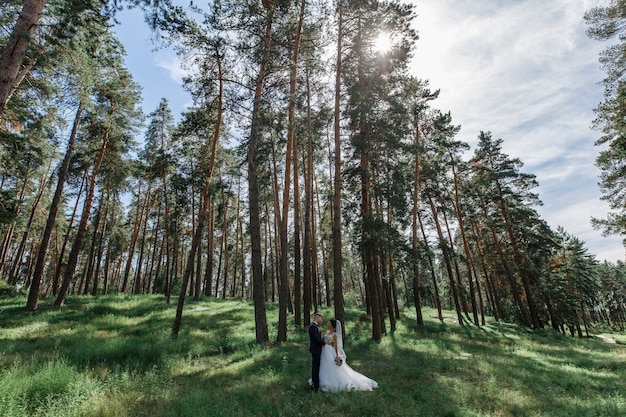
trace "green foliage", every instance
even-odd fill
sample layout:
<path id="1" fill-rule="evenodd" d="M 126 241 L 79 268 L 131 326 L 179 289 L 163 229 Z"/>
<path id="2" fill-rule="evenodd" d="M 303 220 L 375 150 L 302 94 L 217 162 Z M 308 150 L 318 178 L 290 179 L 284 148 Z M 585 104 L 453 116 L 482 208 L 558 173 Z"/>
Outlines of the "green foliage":
<path id="1" fill-rule="evenodd" d="M 0 298 L 12 298 L 17 296 L 18 294 L 17 290 L 15 286 L 9 285 L 6 281 L 2 280 L 0 280 Z"/>
<path id="2" fill-rule="evenodd" d="M 11 190 L 0 190 L 0 225 L 5 224 L 9 224 L 14 221 L 17 215 L 18 208 L 19 202 L 15 197 L 15 193 Z M 0 227 L 0 230 L 4 229 Z"/>
<path id="3" fill-rule="evenodd" d="M 626 77 L 623 69 L 626 62 L 626 0 L 612 0 L 605 5 L 592 8 L 585 15 L 585 20 L 588 25 L 587 34 L 593 39 L 613 42 L 601 53 L 600 62 L 607 75 L 603 82 L 605 87 L 604 100 L 595 110 L 596 116 L 593 126 L 603 134 L 596 144 L 600 145 L 607 145 L 599 154 L 596 160 L 596 165 L 601 169 L 600 184 L 603 195 L 602 199 L 608 202 L 612 212 L 608 213 L 606 219 L 593 219 L 594 225 L 602 230 L 607 234 L 626 236 L 626 195 L 623 191 L 626 184 L 626 177 L 624 173 L 624 164 L 626 160 L 626 84 Z"/>
<path id="4" fill-rule="evenodd" d="M 288 342 L 271 346 L 256 345 L 253 306 L 250 302 L 218 300 L 189 300 L 183 319 L 183 329 L 176 340 L 168 337 L 176 306 L 167 304 L 161 296 L 119 296 L 70 298 L 63 309 L 42 302 L 36 314 L 23 312 L 24 298 L 0 299 L 0 352 L 0 415 L 8 417 L 41 416 L 69 417 L 192 416 L 291 416 L 314 415 L 475 417 L 480 416 L 614 416 L 626 414 L 624 359 L 626 339 L 623 335 L 605 334 L 618 343 L 608 343 L 598 338 L 582 339 L 495 322 L 479 327 L 454 325 L 454 315 L 448 311 L 443 324 L 435 320 L 436 311 L 425 309 L 426 326 L 417 326 L 411 313 L 406 311 L 395 333 L 385 335 L 379 344 L 370 341 L 371 324 L 361 310 L 346 310 L 346 349 L 351 367 L 377 380 L 381 386 L 373 392 L 350 392 L 323 395 L 311 392 L 307 384 L 310 366 L 306 331 L 293 327 L 289 330 Z M 268 304 L 268 318 L 273 328 L 277 322 L 277 308 Z M 321 311 L 330 318 L 332 311 Z"/>

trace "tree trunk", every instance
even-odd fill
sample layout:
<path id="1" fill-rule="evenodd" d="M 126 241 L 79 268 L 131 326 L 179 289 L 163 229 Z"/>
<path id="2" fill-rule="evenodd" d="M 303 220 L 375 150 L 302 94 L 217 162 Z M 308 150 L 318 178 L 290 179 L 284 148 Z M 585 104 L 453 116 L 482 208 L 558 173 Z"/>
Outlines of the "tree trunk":
<path id="1" fill-rule="evenodd" d="M 59 292 L 55 301 L 55 305 L 60 306 L 64 304 L 68 289 L 74 274 L 87 227 L 94 196 L 95 192 L 97 175 L 103 160 L 107 146 L 111 127 L 108 127 L 104 134 L 103 142 L 96 160 L 92 169 L 92 173 L 85 200 L 78 229 L 72 246 Z"/>
<path id="2" fill-rule="evenodd" d="M 306 328 L 311 322 L 311 301 L 312 263 L 312 236 L 313 220 L 312 216 L 313 200 L 313 186 L 312 188 L 314 164 L 313 163 L 313 148 L 311 108 L 311 92 L 309 75 L 307 70 L 306 77 L 307 120 L 307 151 L 303 158 L 303 171 L 305 184 L 304 197 L 305 202 L 303 256 L 303 306 L 304 318 L 303 323 Z"/>
<path id="3" fill-rule="evenodd" d="M 507 230 L 514 256 L 514 260 L 518 268 L 524 289 L 533 327 L 537 329 L 541 328 L 538 316 L 537 308 L 534 299 L 530 286 L 530 280 L 523 261 L 522 256 L 517 244 L 517 239 L 515 235 L 508 211 L 504 203 L 504 196 L 499 184 L 497 184 L 498 191 L 500 196 L 500 210 L 507 226 Z"/>
<path id="4" fill-rule="evenodd" d="M 15 285 L 17 282 L 19 274 L 19 266 L 21 265 L 23 256 L 24 255 L 28 237 L 38 205 L 47 186 L 47 181 L 46 179 L 50 170 L 52 159 L 50 159 L 50 163 L 47 172 L 42 175 L 36 195 L 35 200 L 31 208 L 29 218 L 25 227 L 18 249 L 17 253 L 14 257 L 14 262 L 11 270 L 9 274 L 9 279 L 8 281 L 10 285 Z M 32 256 L 29 260 L 32 261 Z"/>
<path id="5" fill-rule="evenodd" d="M 429 264 L 433 286 L 435 302 L 438 312 L 438 318 L 443 324 L 443 318 L 441 301 L 439 292 L 434 263 L 431 254 L 429 247 L 426 233 L 420 213 L 418 211 L 418 220 L 423 240 L 425 247 L 426 254 Z"/>
<path id="6" fill-rule="evenodd" d="M 342 195 L 341 194 L 342 187 L 341 170 L 341 112 L 340 108 L 341 104 L 341 80 L 343 49 L 343 6 L 342 2 L 337 2 L 338 24 L 337 51 L 335 74 L 334 123 L 334 168 L 333 191 L 333 218 L 332 225 L 333 259 L 334 295 L 335 307 L 335 318 L 345 323 L 345 311 L 343 291 L 342 246 L 342 232 L 341 223 L 342 219 L 341 208 Z"/>
<path id="7" fill-rule="evenodd" d="M 14 27 L 0 55 L 0 117 L 4 112 L 4 110 L 12 94 L 18 86 L 16 82 L 27 51 L 30 39 L 36 28 L 46 2 L 45 0 L 24 0 L 22 9 Z"/>
<path id="8" fill-rule="evenodd" d="M 493 241 L 499 256 L 510 286 L 512 294 L 517 305 L 523 322 L 527 327 L 531 327 L 531 322 L 522 299 L 520 289 L 519 291 L 518 285 L 506 259 L 501 245 L 493 226 L 489 225 L 489 227 Z M 483 199 L 482 209 L 487 223 L 489 219 L 486 207 L 486 203 Z"/>
<path id="9" fill-rule="evenodd" d="M 0 274 L 6 269 L 6 259 L 10 250 L 15 230 L 15 221 L 13 221 L 4 237 L 2 247 L 0 253 Z M 29 173 L 27 172 L 20 191 L 18 198 L 18 206 L 16 214 L 18 215 L 20 214 L 26 191 L 29 181 Z"/>
<path id="10" fill-rule="evenodd" d="M 98 291 L 100 271 L 102 263 L 102 259 L 104 250 L 106 237 L 105 236 L 107 229 L 109 217 L 109 193 L 107 193 L 107 203 L 105 207 L 105 212 L 103 218 L 104 219 L 98 241 L 98 248 L 95 271 L 94 272 L 94 278 L 93 287 L 91 292 L 92 296 L 96 296 Z"/>
<path id="11" fill-rule="evenodd" d="M 476 326 L 480 325 L 478 316 L 478 312 L 473 281 L 473 269 L 474 267 L 471 253 L 465 232 L 465 228 L 462 211 L 460 205 L 459 189 L 458 178 L 455 167 L 453 157 L 454 156 L 450 155 L 452 166 L 453 182 L 454 180 L 455 205 L 456 213 L 458 224 L 458 229 L 460 230 L 463 243 L 463 246 L 466 257 L 470 297 L 474 322 Z"/>
<path id="12" fill-rule="evenodd" d="M 141 216 L 139 220 L 139 228 L 143 227 L 143 231 L 141 234 L 141 240 L 139 252 L 139 258 L 137 264 L 137 270 L 135 276 L 133 294 L 142 294 L 143 284 L 142 274 L 143 262 L 145 250 L 145 243 L 147 238 L 148 212 L 148 208 L 150 204 L 151 196 L 151 191 L 149 187 L 146 194 Z"/>
<path id="13" fill-rule="evenodd" d="M 140 180 L 138 185 L 136 207 L 135 218 L 133 230 L 133 234 L 130 241 L 128 249 L 128 257 L 127 259 L 123 277 L 122 292 L 125 292 L 126 290 L 134 256 L 134 252 L 137 240 L 140 232 L 141 226 L 141 220 L 143 217 L 144 211 L 147 204 L 147 197 L 144 201 L 144 204 L 140 204 L 140 200 L 141 192 L 142 181 Z"/>
<path id="14" fill-rule="evenodd" d="M 274 9 L 270 7 L 267 14 L 267 19 L 265 27 L 266 33 L 262 40 L 263 56 L 257 76 L 253 104 L 251 129 L 248 147 L 248 176 L 250 228 L 252 270 L 253 292 L 253 297 L 255 309 L 255 316 L 256 338 L 257 343 L 264 343 L 268 341 L 268 325 L 266 315 L 262 259 L 261 236 L 261 228 L 259 202 L 258 169 L 258 145 L 260 133 L 260 114 L 263 88 L 268 69 L 270 58 L 270 50 L 272 30 L 272 24 Z"/>
<path id="15" fill-rule="evenodd" d="M 428 200 L 430 205 L 432 214 L 436 227 L 437 232 L 442 250 L 442 252 L 448 275 L 450 284 L 450 288 L 457 315 L 457 318 L 459 325 L 463 325 L 463 320 L 461 312 L 461 305 L 460 305 L 453 273 L 448 246 L 443 233 L 438 216 L 437 211 L 432 198 L 428 195 Z"/>
<path id="16" fill-rule="evenodd" d="M 414 173 L 413 201 L 412 220 L 412 246 L 414 259 L 413 260 L 413 295 L 414 307 L 416 311 L 416 320 L 418 325 L 423 326 L 424 324 L 421 308 L 421 302 L 419 292 L 419 274 L 418 251 L 418 223 L 419 201 L 420 179 L 420 159 L 419 150 L 416 150 L 415 158 Z M 416 113 L 414 122 L 415 134 L 415 141 L 416 145 L 420 145 L 419 128 L 419 117 Z"/>
<path id="17" fill-rule="evenodd" d="M 217 109 L 216 125 L 211 144 L 210 158 L 207 176 L 201 195 L 200 211 L 198 217 L 198 224 L 193 237 L 183 277 L 177 308 L 176 315 L 172 329 L 172 336 L 177 337 L 180 329 L 187 287 L 195 265 L 194 258 L 196 253 L 200 254 L 199 250 L 204 227 L 207 217 L 207 213 L 210 206 L 210 197 L 209 193 L 212 181 L 215 164 L 219 136 L 222 124 L 223 98 L 223 81 L 221 59 L 217 59 L 219 85 L 219 89 Z M 216 56 L 220 56 L 219 51 L 217 51 Z"/>
<path id="18" fill-rule="evenodd" d="M 214 245 L 215 237 L 214 239 L 215 223 L 215 202 L 212 198 L 209 218 L 209 222 L 207 234 L 207 261 L 205 266 L 204 285 L 204 296 L 211 296 L 212 280 L 213 276 L 214 258 L 213 251 L 214 253 Z"/>

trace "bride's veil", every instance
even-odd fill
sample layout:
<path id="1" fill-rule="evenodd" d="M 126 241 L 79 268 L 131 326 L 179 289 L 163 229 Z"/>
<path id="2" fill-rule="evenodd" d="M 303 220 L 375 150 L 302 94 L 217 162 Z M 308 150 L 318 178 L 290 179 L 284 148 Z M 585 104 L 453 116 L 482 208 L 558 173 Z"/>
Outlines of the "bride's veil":
<path id="1" fill-rule="evenodd" d="M 345 359 L 345 353 L 343 349 L 343 338 L 342 325 L 340 321 L 336 319 L 336 326 L 335 330 L 336 334 L 336 341 L 339 354 Z"/>

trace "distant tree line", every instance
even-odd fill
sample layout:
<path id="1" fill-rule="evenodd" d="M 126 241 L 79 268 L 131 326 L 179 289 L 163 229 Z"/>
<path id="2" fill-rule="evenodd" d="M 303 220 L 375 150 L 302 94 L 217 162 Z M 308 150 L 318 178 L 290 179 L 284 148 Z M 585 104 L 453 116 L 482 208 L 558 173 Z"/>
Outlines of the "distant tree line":
<path id="1" fill-rule="evenodd" d="M 373 340 L 394 329 L 402 306 L 412 306 L 423 325 L 422 306 L 434 307 L 443 321 L 442 309 L 454 309 L 459 324 L 484 325 L 486 315 L 538 329 L 547 327 L 580 336 L 596 323 L 623 329 L 626 288 L 626 265 L 598 262 L 581 241 L 558 226 L 555 230 L 537 214 L 536 176 L 522 171 L 523 162 L 502 152 L 502 141 L 483 130 L 471 155 L 449 113 L 432 107 L 439 92 L 410 74 L 409 65 L 418 36 L 413 26 L 415 7 L 398 1 L 318 0 L 228 0 L 184 8 L 166 1 L 10 1 L 0 4 L 0 189 L 0 273 L 7 285 L 28 294 L 26 309 L 35 312 L 40 297 L 53 297 L 61 307 L 69 294 L 163 294 L 168 302 L 177 296 L 178 310 L 171 332 L 176 336 L 182 323 L 186 296 L 253 299 L 258 343 L 269 341 L 266 302 L 278 303 L 279 319 L 276 341 L 286 341 L 288 325 L 306 326 L 319 306 L 333 307 L 337 319 L 344 319 L 345 306 L 362 306 L 372 323 Z M 139 107 L 142 91 L 124 65 L 124 47 L 110 31 L 116 15 L 123 7 L 142 7 L 161 44 L 175 48 L 188 74 L 183 85 L 194 101 L 177 120 L 165 98 L 146 116 Z M 619 213 L 600 223 L 623 234 L 623 186 L 624 173 L 604 171 L 604 184 Z M 610 142 L 623 143 L 623 126 L 603 112 L 597 121 Z M 598 28 L 609 18 L 596 8 L 587 15 Z M 388 49 L 376 48 L 381 35 L 392 41 Z M 622 87 L 619 80 L 606 91 L 617 95 Z M 623 31 L 624 16 L 609 15 Z M 624 101 L 607 94 L 607 105 Z M 611 153 L 623 164 L 625 154 Z"/>

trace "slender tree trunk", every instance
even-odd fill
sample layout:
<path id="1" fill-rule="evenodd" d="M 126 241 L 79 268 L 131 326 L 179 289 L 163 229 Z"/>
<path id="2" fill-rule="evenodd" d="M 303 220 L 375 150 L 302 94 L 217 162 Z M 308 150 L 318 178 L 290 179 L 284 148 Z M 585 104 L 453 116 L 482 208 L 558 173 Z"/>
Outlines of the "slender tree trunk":
<path id="1" fill-rule="evenodd" d="M 458 177 L 454 163 L 453 155 L 450 154 L 452 171 L 454 184 L 454 193 L 456 214 L 458 223 L 458 228 L 461 233 L 464 251 L 466 256 L 468 278 L 470 297 L 474 322 L 476 326 L 480 326 L 478 315 L 476 299 L 473 280 L 473 271 L 474 267 L 473 262 L 472 255 L 466 235 L 464 221 L 462 211 L 460 205 L 459 188 Z"/>
<path id="2" fill-rule="evenodd" d="M 343 47 L 342 43 L 344 30 L 343 11 L 344 3 L 340 0 L 337 4 L 338 23 L 337 52 L 335 75 L 334 122 L 334 168 L 333 191 L 333 220 L 332 224 L 333 250 L 333 270 L 334 286 L 335 318 L 345 323 L 345 311 L 343 291 L 342 251 L 341 204 L 342 199 L 341 192 L 342 188 L 341 169 L 341 112 L 340 108 L 341 104 L 341 82 Z"/>
<path id="3" fill-rule="evenodd" d="M 413 300 L 416 313 L 416 320 L 418 325 L 423 326 L 424 324 L 421 308 L 421 302 L 419 292 L 419 274 L 418 251 L 419 247 L 418 242 L 418 218 L 419 208 L 420 174 L 420 168 L 421 166 L 419 150 L 416 150 L 415 158 L 414 173 L 413 201 L 412 222 L 412 246 L 414 259 L 413 262 Z M 416 113 L 414 122 L 415 134 L 415 142 L 418 147 L 420 143 L 419 130 L 419 115 Z M 441 314 L 441 310 L 439 306 L 440 315 Z M 437 288 L 435 282 L 435 290 Z"/>
<path id="4" fill-rule="evenodd" d="M 302 326 L 302 304 L 301 259 L 301 204 L 300 200 L 299 175 L 298 153 L 297 146 L 294 146 L 294 210 L 293 208 L 294 217 L 294 301 L 295 316 L 294 321 L 296 326 Z"/>
<path id="5" fill-rule="evenodd" d="M 24 0 L 22 9 L 14 27 L 5 45 L 0 54 L 0 117 L 4 112 L 4 110 L 12 94 L 18 86 L 17 79 L 32 36 L 37 26 L 46 2 L 45 0 Z"/>
<path id="6" fill-rule="evenodd" d="M 507 278 L 510 285 L 512 294 L 517 305 L 523 322 L 527 327 L 531 327 L 531 322 L 522 299 L 520 290 L 514 276 L 506 259 L 501 245 L 496 232 L 493 226 L 489 225 L 488 226 L 490 230 L 492 238 Z M 486 203 L 483 199 L 482 206 L 483 213 L 487 222 L 489 221 Z"/>
<path id="7" fill-rule="evenodd" d="M 53 294 L 58 296 L 59 283 L 63 269 L 65 253 L 69 241 L 73 226 L 78 210 L 81 195 L 83 194 L 83 190 L 87 182 L 88 176 L 88 167 L 86 167 L 82 177 L 80 189 L 79 189 L 73 211 L 69 221 L 67 231 L 65 235 L 61 250 L 58 256 L 56 267 L 53 277 Z"/>
<path id="8" fill-rule="evenodd" d="M 312 277 L 313 287 L 312 292 L 315 294 L 316 306 L 322 304 L 321 297 L 321 281 L 318 266 L 318 248 L 315 219 L 315 211 L 312 214 L 313 223 L 312 228 L 312 258 L 313 270 Z M 320 239 L 319 244 L 319 252 L 321 252 L 322 266 L 322 273 L 326 288 L 326 303 L 329 308 L 330 306 L 330 274 L 327 261 L 328 257 L 324 243 L 324 239 Z M 313 179 L 315 190 L 314 194 L 317 206 L 317 213 L 321 213 L 321 206 L 317 184 L 314 177 Z"/>
<path id="9" fill-rule="evenodd" d="M 105 212 L 103 218 L 103 224 L 101 228 L 101 231 L 97 240 L 98 242 L 98 248 L 95 271 L 94 272 L 94 278 L 93 287 L 91 292 L 92 296 L 96 296 L 98 291 L 100 271 L 102 263 L 103 251 L 104 253 L 105 239 L 106 241 L 105 235 L 107 231 L 109 215 L 109 200 L 110 196 L 107 192 L 107 203 L 105 206 Z"/>
<path id="10" fill-rule="evenodd" d="M 212 281 L 213 277 L 214 259 L 214 245 L 215 237 L 214 239 L 215 225 L 215 202 L 212 198 L 209 218 L 209 222 L 207 236 L 207 260 L 205 268 L 204 283 L 204 296 L 211 296 Z"/>
<path id="11" fill-rule="evenodd" d="M 172 329 L 172 336 L 177 337 L 181 324 L 186 292 L 189 280 L 193 273 L 195 264 L 194 259 L 196 253 L 200 253 L 199 249 L 210 203 L 210 197 L 209 193 L 214 171 L 217 151 L 217 146 L 222 123 L 223 89 L 223 80 L 221 63 L 221 59 L 218 57 L 217 62 L 219 73 L 219 93 L 218 97 L 216 125 L 211 144 L 210 158 L 207 176 L 201 195 L 200 212 L 198 218 L 198 224 L 193 237 L 191 248 L 189 252 L 186 266 L 183 277 L 177 308 L 176 315 Z M 216 56 L 220 56 L 219 51 L 216 51 Z"/>
<path id="12" fill-rule="evenodd" d="M 55 305 L 60 306 L 64 304 L 68 289 L 74 274 L 87 227 L 94 196 L 95 192 L 97 175 L 103 160 L 107 146 L 111 127 L 108 127 L 104 134 L 103 142 L 96 160 L 93 167 L 89 186 L 87 190 L 87 195 L 83 207 L 80 223 L 69 256 L 67 265 L 58 295 L 55 301 Z"/>
<path id="13" fill-rule="evenodd" d="M 23 256 L 27 245 L 27 241 L 36 211 L 42 196 L 47 186 L 47 178 L 51 167 L 52 159 L 50 159 L 50 163 L 47 170 L 47 173 L 43 174 L 35 197 L 35 200 L 31 208 L 28 220 L 23 233 L 18 249 L 17 253 L 14 257 L 14 263 L 9 275 L 9 284 L 14 286 L 17 282 L 19 274 L 19 266 L 21 265 Z M 32 258 L 28 261 L 32 261 Z"/>
<path id="14" fill-rule="evenodd" d="M 3 241 L 2 249 L 0 253 L 0 273 L 6 269 L 6 259 L 10 250 L 15 230 L 15 221 L 13 221 L 7 232 Z M 19 215 L 21 211 L 22 207 L 22 203 L 24 199 L 27 187 L 29 183 L 29 173 L 27 172 L 17 199 L 20 202 L 17 207 L 17 214 Z"/>
<path id="15" fill-rule="evenodd" d="M 438 316 L 439 320 L 443 323 L 443 318 L 441 300 L 438 287 L 437 279 L 435 271 L 435 266 L 432 257 L 430 249 L 428 244 L 428 240 L 423 222 L 421 216 L 420 212 L 418 212 L 418 220 L 425 248 L 426 255 L 428 260 L 433 286 L 435 302 L 438 312 Z"/>
<path id="16" fill-rule="evenodd" d="M 304 197 L 305 201 L 304 228 L 303 257 L 303 302 L 304 318 L 303 323 L 306 328 L 311 322 L 311 305 L 312 259 L 312 223 L 313 189 L 312 185 L 313 179 L 313 146 L 311 108 L 311 94 L 309 74 L 307 70 L 306 75 L 307 120 L 307 151 L 303 158 L 305 188 Z"/>
<path id="17" fill-rule="evenodd" d="M 499 297 L 496 296 L 496 287 L 490 276 L 485 254 L 485 244 L 480 234 L 476 221 L 471 221 L 472 231 L 476 244 L 475 246 L 478 253 L 481 268 L 485 281 L 485 294 L 487 298 L 487 301 L 492 307 L 494 318 L 498 321 L 503 318 L 502 309 Z"/>
<path id="18" fill-rule="evenodd" d="M 231 288 L 230 292 L 232 296 L 237 296 L 237 276 L 239 256 L 239 240 L 241 237 L 241 231 L 239 227 L 240 211 L 241 192 L 240 187 L 238 187 L 237 204 L 236 212 L 235 217 L 235 234 L 234 247 L 235 251 L 234 255 L 233 270 Z"/>
<path id="19" fill-rule="evenodd" d="M 442 247 L 443 256 L 447 271 L 450 283 L 450 288 L 457 315 L 458 324 L 463 325 L 463 320 L 461 312 L 461 308 L 454 279 L 448 246 L 441 227 L 436 208 L 432 199 L 429 195 L 428 200 L 430 205 L 432 214 L 436 227 L 441 247 Z"/>
<path id="20" fill-rule="evenodd" d="M 83 295 L 87 295 L 89 292 L 89 288 L 94 271 L 95 263 L 95 258 L 97 242 L 97 237 L 99 233 L 100 229 L 100 223 L 102 219 L 102 207 L 98 207 L 96 210 L 96 217 L 94 222 L 93 231 L 87 258 L 87 267 L 85 273 L 83 277 L 84 282 L 79 286 L 79 293 L 83 292 Z M 104 201 L 103 197 L 104 191 L 101 191 L 101 202 Z"/>
<path id="21" fill-rule="evenodd" d="M 139 220 L 140 226 L 138 227 L 143 228 L 143 232 L 141 234 L 141 239 L 139 253 L 139 258 L 137 264 L 137 270 L 135 276 L 134 287 L 133 294 L 141 294 L 143 285 L 142 272 L 144 255 L 145 251 L 145 243 L 147 238 L 148 212 L 148 207 L 150 203 L 151 197 L 151 191 L 152 190 L 148 189 L 146 194 L 141 216 Z"/>
<path id="22" fill-rule="evenodd" d="M 443 220 L 450 245 L 447 248 L 449 258 L 451 263 L 454 267 L 456 282 L 457 296 L 463 312 L 469 321 L 469 309 L 465 295 L 466 291 L 462 281 L 461 280 L 461 274 L 458 262 L 458 257 L 456 253 L 454 245 L 452 243 L 454 241 L 446 212 L 446 210 L 441 210 Z"/>
<path id="23" fill-rule="evenodd" d="M 520 251 L 517 243 L 517 239 L 515 235 L 508 211 L 504 203 L 504 196 L 499 184 L 497 184 L 498 191 L 500 196 L 500 209 L 507 226 L 507 230 L 514 256 L 514 260 L 519 271 L 526 297 L 527 304 L 530 312 L 532 324 L 534 328 L 539 329 L 542 327 L 539 321 L 537 309 L 533 294 L 530 287 L 530 280 L 524 264 L 523 257 Z"/>
<path id="24" fill-rule="evenodd" d="M 128 256 L 124 273 L 122 287 L 122 292 L 125 292 L 126 290 L 134 256 L 134 252 L 135 248 L 139 235 L 141 227 L 141 220 L 143 217 L 144 211 L 147 205 L 148 200 L 147 196 L 142 205 L 140 201 L 142 181 L 140 180 L 138 185 L 136 207 L 134 226 L 133 230 L 133 234 L 130 241 L 128 251 Z"/>
<path id="25" fill-rule="evenodd" d="M 270 51 L 274 8 L 270 4 L 267 11 L 266 31 L 261 45 L 263 53 L 256 81 L 253 105 L 251 129 L 248 147 L 248 173 L 250 229 L 253 295 L 255 310 L 256 343 L 264 343 L 268 341 L 268 325 L 266 315 L 262 263 L 261 228 L 259 202 L 258 169 L 258 145 L 260 134 L 260 114 L 263 88 L 268 69 L 270 58 Z"/>

